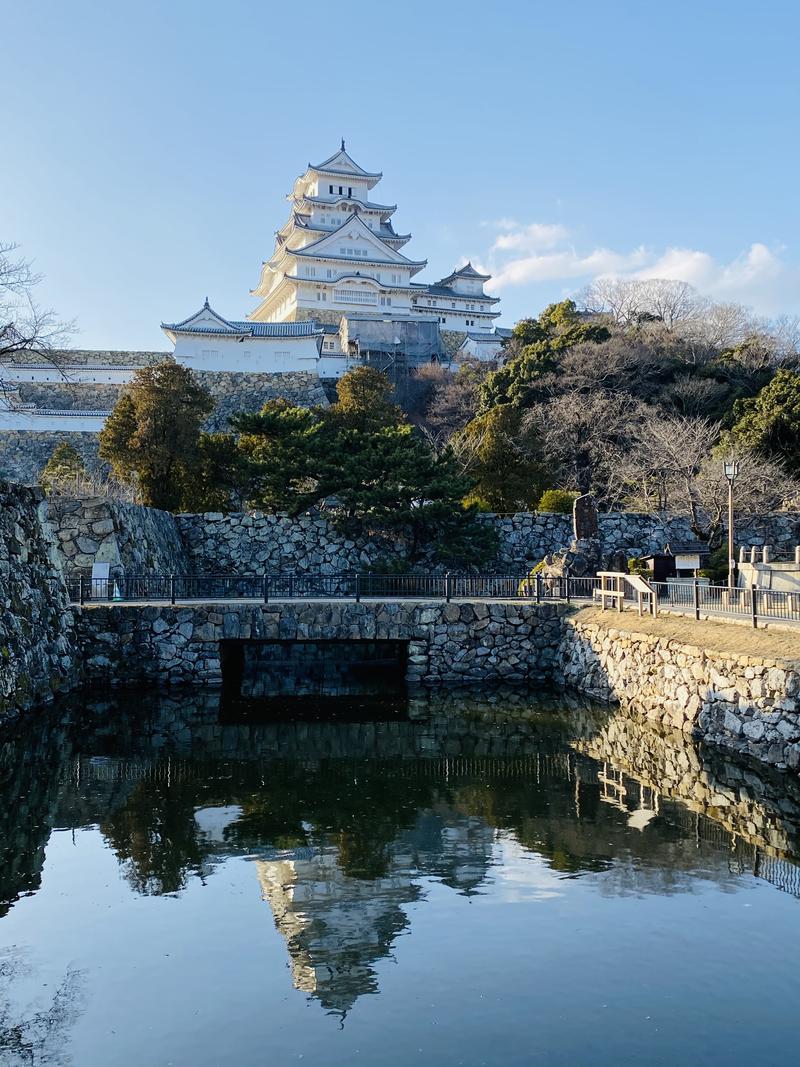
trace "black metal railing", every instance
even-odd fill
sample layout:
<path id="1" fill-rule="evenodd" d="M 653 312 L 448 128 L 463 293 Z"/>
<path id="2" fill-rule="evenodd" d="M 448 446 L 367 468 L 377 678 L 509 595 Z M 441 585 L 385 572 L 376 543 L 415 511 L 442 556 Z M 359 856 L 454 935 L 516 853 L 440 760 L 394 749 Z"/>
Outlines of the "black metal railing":
<path id="1" fill-rule="evenodd" d="M 316 599 L 331 600 L 392 599 L 473 600 L 487 599 L 576 602 L 594 601 L 601 582 L 597 577 L 550 577 L 538 575 L 382 574 L 357 574 L 324 575 L 314 574 L 212 575 L 154 575 L 105 578 L 73 577 L 67 582 L 70 599 L 75 603 L 166 601 L 170 602 L 245 600 L 263 601 Z M 709 585 L 698 581 L 650 582 L 659 610 L 676 611 L 699 619 L 703 617 L 742 618 L 757 626 L 760 621 L 800 622 L 800 592 L 781 591 Z M 636 602 L 636 591 L 626 586 L 623 593 L 626 604 Z"/>
<path id="2" fill-rule="evenodd" d="M 216 575 L 167 575 L 123 576 L 104 578 L 74 577 L 68 581 L 69 598 L 76 603 L 150 601 L 244 600 L 347 599 L 431 599 L 448 601 L 452 599 L 522 599 L 540 602 L 547 600 L 591 599 L 597 579 L 510 575 L 410 574 L 391 575 L 350 573 L 337 575 L 310 574 Z"/>

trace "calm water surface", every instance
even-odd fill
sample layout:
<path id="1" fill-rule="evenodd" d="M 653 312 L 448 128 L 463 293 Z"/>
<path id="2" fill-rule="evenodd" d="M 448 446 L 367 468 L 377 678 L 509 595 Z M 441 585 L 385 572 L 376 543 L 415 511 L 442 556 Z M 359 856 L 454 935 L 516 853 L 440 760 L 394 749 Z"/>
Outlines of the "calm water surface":
<path id="1" fill-rule="evenodd" d="M 800 797 L 793 783 L 583 705 L 498 694 L 379 704 L 331 699 L 296 707 L 220 710 L 215 696 L 81 702 L 1 738 L 0 765 L 0 1063 L 124 1067 L 311 1064 L 318 1065 L 718 1065 L 785 1065 L 797 1056 L 800 928 L 800 874 L 792 858 L 797 853 Z"/>

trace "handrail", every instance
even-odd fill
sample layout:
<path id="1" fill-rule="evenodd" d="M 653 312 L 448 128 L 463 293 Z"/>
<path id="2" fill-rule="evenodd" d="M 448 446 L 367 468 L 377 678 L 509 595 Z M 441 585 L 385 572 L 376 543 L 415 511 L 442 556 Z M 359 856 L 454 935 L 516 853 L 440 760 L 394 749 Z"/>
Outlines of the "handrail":
<path id="1" fill-rule="evenodd" d="M 307 574 L 222 574 L 120 575 L 104 578 L 77 576 L 67 579 L 69 600 L 78 605 L 106 603 L 251 601 L 360 600 L 509 600 L 539 603 L 589 603 L 600 598 L 604 610 L 606 598 L 621 612 L 627 598 L 636 602 L 641 616 L 646 608 L 655 615 L 660 609 L 701 618 L 743 619 L 758 627 L 759 620 L 800 623 L 800 593 L 742 587 L 710 586 L 691 579 L 661 584 L 621 572 L 602 572 L 592 577 L 508 575 L 414 574 L 392 575 L 350 573 L 334 575 Z"/>

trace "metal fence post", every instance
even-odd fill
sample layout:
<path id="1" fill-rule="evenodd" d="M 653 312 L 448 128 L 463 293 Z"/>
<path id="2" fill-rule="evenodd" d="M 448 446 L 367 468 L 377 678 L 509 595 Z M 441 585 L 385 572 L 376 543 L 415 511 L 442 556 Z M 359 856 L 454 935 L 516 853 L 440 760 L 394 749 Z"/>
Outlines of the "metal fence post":
<path id="1" fill-rule="evenodd" d="M 81 575 L 78 580 L 79 582 L 79 601 L 82 606 L 85 601 L 85 594 L 84 577 Z"/>
<path id="2" fill-rule="evenodd" d="M 263 574 L 262 584 L 263 600 L 265 604 L 269 602 L 269 578 L 268 574 Z"/>
<path id="3" fill-rule="evenodd" d="M 361 598 L 361 576 L 359 572 L 356 572 L 355 579 L 355 598 L 356 602 L 360 602 Z"/>
<path id="4" fill-rule="evenodd" d="M 445 596 L 446 602 L 450 602 L 451 598 L 451 591 L 450 572 L 446 572 L 445 577 Z"/>
<path id="5" fill-rule="evenodd" d="M 174 605 L 176 601 L 175 580 L 175 576 L 173 573 L 170 577 L 170 599 L 172 604 Z"/>
<path id="6" fill-rule="evenodd" d="M 541 603 L 542 595 L 542 581 L 541 574 L 538 572 L 535 576 L 536 600 L 537 604 Z"/>
<path id="7" fill-rule="evenodd" d="M 758 624 L 757 605 L 757 597 L 758 591 L 757 587 L 754 583 L 751 587 L 751 599 L 752 621 L 753 627 L 757 628 Z"/>
<path id="8" fill-rule="evenodd" d="M 571 601 L 570 584 L 570 578 L 569 573 L 565 573 L 564 577 L 565 589 L 565 599 L 568 605 Z"/>
<path id="9" fill-rule="evenodd" d="M 699 621 L 700 617 L 700 607 L 699 582 L 696 577 L 693 581 L 693 592 L 694 612 L 696 621 Z"/>

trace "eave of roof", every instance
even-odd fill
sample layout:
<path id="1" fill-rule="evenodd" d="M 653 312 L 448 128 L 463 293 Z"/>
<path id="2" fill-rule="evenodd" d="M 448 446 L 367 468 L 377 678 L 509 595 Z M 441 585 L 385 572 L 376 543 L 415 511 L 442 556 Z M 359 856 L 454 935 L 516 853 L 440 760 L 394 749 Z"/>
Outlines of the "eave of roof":
<path id="1" fill-rule="evenodd" d="M 161 323 L 161 328 L 174 334 L 225 336 L 243 336 L 283 338 L 320 336 L 323 331 L 311 320 L 286 323 L 263 323 L 239 320 L 226 321 L 226 326 L 215 327 L 211 326 L 186 326 L 187 320 L 180 324 Z"/>
<path id="2" fill-rule="evenodd" d="M 337 204 L 344 201 L 351 203 L 358 203 L 363 210 L 369 210 L 392 213 L 396 210 L 397 205 L 383 205 L 368 201 L 361 201 L 354 197 L 344 195 L 312 196 L 303 194 L 302 196 L 294 196 L 290 198 L 299 201 L 305 201 L 312 204 L 331 205 Z"/>

